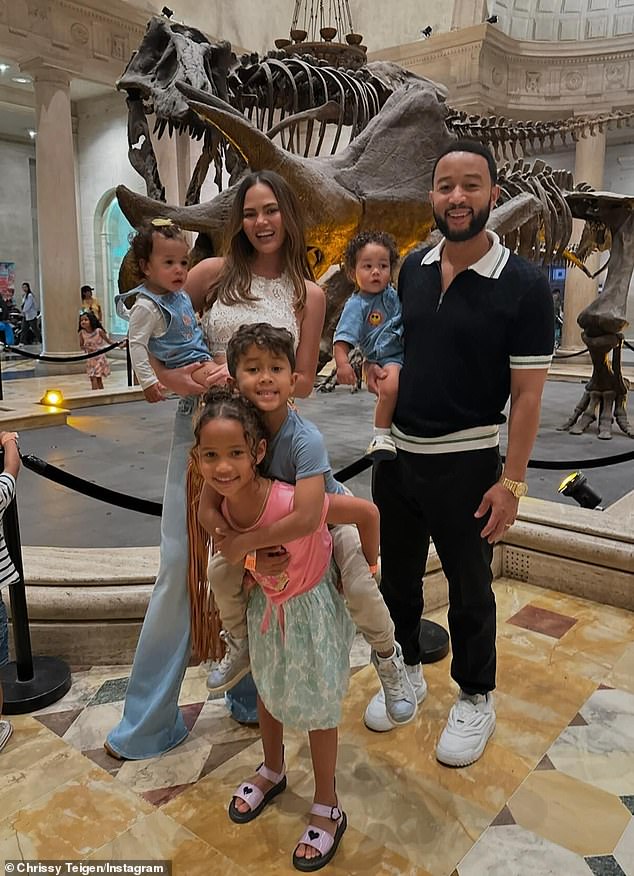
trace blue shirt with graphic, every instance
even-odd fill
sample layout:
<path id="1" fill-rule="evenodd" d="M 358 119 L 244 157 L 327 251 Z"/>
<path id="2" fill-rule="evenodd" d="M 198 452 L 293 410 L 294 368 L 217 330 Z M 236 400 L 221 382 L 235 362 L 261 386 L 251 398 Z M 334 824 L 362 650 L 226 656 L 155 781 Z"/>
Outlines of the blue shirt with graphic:
<path id="1" fill-rule="evenodd" d="M 365 360 L 377 363 L 382 366 L 393 363 L 403 364 L 403 331 L 401 305 L 395 288 L 390 284 L 379 294 L 371 294 L 360 291 L 350 296 L 344 306 L 334 334 L 333 343 L 340 341 L 360 348 Z"/>

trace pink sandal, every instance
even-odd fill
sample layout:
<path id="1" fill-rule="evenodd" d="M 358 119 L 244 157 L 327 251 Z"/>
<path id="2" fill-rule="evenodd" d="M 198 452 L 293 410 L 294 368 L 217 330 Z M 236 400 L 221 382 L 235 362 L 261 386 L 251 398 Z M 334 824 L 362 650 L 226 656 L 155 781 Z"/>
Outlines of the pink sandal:
<path id="1" fill-rule="evenodd" d="M 337 806 L 332 807 L 316 803 L 311 806 L 310 813 L 327 818 L 338 824 L 334 835 L 322 829 L 310 824 L 299 841 L 293 854 L 292 861 L 295 868 L 304 872 L 310 872 L 318 870 L 327 865 L 335 854 L 341 839 L 347 827 L 347 818 L 345 813 Z M 315 849 L 320 853 L 318 857 L 308 859 L 304 857 L 297 857 L 296 852 L 300 843 Z"/>
<path id="2" fill-rule="evenodd" d="M 280 774 L 272 771 L 262 763 L 255 771 L 267 780 L 273 783 L 273 787 L 265 793 L 253 783 L 243 782 L 235 792 L 228 808 L 228 814 L 232 821 L 239 824 L 248 823 L 257 817 L 272 799 L 285 790 L 287 783 L 284 762 Z M 242 812 L 235 807 L 235 799 L 241 799 L 250 807 L 248 811 Z"/>

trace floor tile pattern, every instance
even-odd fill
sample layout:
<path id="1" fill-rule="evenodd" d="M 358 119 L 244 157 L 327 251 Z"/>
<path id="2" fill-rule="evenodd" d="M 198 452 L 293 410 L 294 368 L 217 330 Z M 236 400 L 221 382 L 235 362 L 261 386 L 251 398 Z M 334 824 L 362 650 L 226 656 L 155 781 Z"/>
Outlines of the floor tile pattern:
<path id="1" fill-rule="evenodd" d="M 498 610 L 498 650 L 497 729 L 480 761 L 466 769 L 447 769 L 434 760 L 434 746 L 457 690 L 449 678 L 449 658 L 424 668 L 430 692 L 415 722 L 386 734 L 368 732 L 360 717 L 377 684 L 366 643 L 358 636 L 351 657 L 352 677 L 340 732 L 338 791 L 350 825 L 334 863 L 325 871 L 332 876 L 534 876 L 634 875 L 634 616 L 628 612 L 500 578 L 495 585 Z M 205 667 L 188 668 L 179 700 L 190 734 L 183 744 L 158 759 L 122 763 L 105 754 L 102 740 L 120 716 L 130 667 L 76 667 L 71 690 L 62 700 L 34 715 L 13 717 L 15 733 L 0 756 L 0 853 L 5 858 L 83 859 L 169 858 L 176 876 L 294 873 L 289 856 L 303 828 L 312 793 L 310 755 L 305 735 L 288 731 L 285 740 L 289 782 L 287 791 L 260 818 L 242 827 L 227 819 L 226 806 L 233 790 L 262 759 L 257 728 L 238 725 L 227 715 L 222 698 L 208 698 Z M 446 625 L 446 611 L 431 616 Z"/>

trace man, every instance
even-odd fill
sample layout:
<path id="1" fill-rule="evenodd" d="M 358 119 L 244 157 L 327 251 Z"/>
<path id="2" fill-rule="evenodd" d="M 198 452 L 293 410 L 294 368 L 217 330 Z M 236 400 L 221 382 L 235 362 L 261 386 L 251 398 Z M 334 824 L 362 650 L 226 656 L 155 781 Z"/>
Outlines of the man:
<path id="1" fill-rule="evenodd" d="M 82 304 L 80 312 L 92 311 L 100 322 L 102 322 L 102 309 L 97 299 L 92 295 L 94 289 L 88 285 L 83 285 L 81 288 L 81 298 Z"/>
<path id="2" fill-rule="evenodd" d="M 405 352 L 392 431 L 398 451 L 396 459 L 376 466 L 372 493 L 381 513 L 382 592 L 396 626 L 396 638 L 402 645 L 406 667 L 420 703 L 426 695 L 418 641 L 423 602 L 421 581 L 432 537 L 449 584 L 449 626 L 453 655 L 450 673 L 461 689 L 437 745 L 436 756 L 442 763 L 461 767 L 478 760 L 496 726 L 492 696 L 496 667 L 496 619 L 491 567 L 493 545 L 515 521 L 519 497 L 526 493 L 525 472 L 538 428 L 542 393 L 553 348 L 553 305 L 547 279 L 537 267 L 512 254 L 485 225 L 499 192 L 495 163 L 489 151 L 477 142 L 459 141 L 446 148 L 434 166 L 430 196 L 436 224 L 444 236 L 438 247 L 409 254 L 402 266 L 397 286 L 403 309 Z M 390 730 L 381 693 L 370 702 L 363 720 L 372 730 Z M 506 460 L 502 470 L 498 447 L 498 431 L 509 394 L 511 399 Z M 370 365 L 368 379 L 371 389 L 384 376 L 378 365 Z"/>

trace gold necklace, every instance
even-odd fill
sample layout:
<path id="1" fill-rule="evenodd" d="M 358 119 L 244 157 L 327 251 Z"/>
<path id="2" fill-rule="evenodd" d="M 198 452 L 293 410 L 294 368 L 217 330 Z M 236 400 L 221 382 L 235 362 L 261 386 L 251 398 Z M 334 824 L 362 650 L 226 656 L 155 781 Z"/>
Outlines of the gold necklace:
<path id="1" fill-rule="evenodd" d="M 229 522 L 232 528 L 239 532 L 247 532 L 256 527 L 266 508 L 273 482 L 269 479 L 266 483 L 265 494 L 257 515 L 253 523 L 245 527 L 241 527 L 235 523 L 230 513 L 227 507 L 227 515 L 229 518 L 227 522 Z M 260 482 L 264 480 L 260 478 Z"/>

